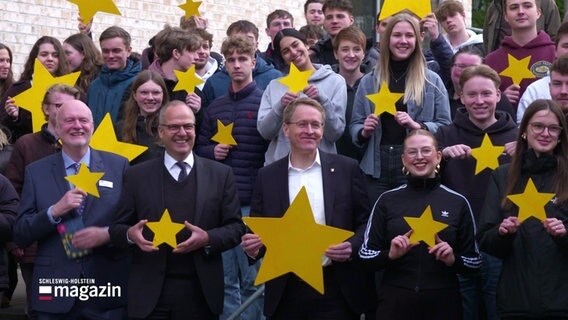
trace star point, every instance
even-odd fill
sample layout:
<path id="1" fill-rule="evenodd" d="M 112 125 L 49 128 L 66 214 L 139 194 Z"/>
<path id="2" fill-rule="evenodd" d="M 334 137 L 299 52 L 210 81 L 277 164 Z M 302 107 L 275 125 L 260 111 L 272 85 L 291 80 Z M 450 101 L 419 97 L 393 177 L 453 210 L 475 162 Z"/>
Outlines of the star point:
<path id="1" fill-rule="evenodd" d="M 255 233 L 259 235 L 266 247 L 266 253 L 254 284 L 260 284 L 290 272 L 295 274 L 309 285 L 322 294 L 324 294 L 322 257 L 329 246 L 340 243 L 352 236 L 353 232 L 340 229 L 329 226 L 317 224 L 314 219 L 305 187 L 303 187 L 290 205 L 283 217 L 279 218 L 258 218 L 246 217 L 242 219 Z"/>
<path id="2" fill-rule="evenodd" d="M 185 18 L 188 18 L 192 16 L 199 16 L 201 15 L 198 9 L 202 3 L 201 1 L 193 2 L 195 1 L 187 0 L 186 3 L 179 5 L 178 7 L 185 11 Z"/>
<path id="3" fill-rule="evenodd" d="M 121 15 L 121 13 L 115 4 L 113 0 L 95 0 L 97 1 L 89 0 L 66 0 L 78 6 L 79 15 L 84 22 L 87 23 L 91 21 L 97 12 L 104 12 L 112 14 Z"/>
<path id="4" fill-rule="evenodd" d="M 379 21 L 399 13 L 401 11 L 406 9 L 412 12 L 420 18 L 422 19 L 427 15 L 432 12 L 431 4 L 430 0 L 385 0 L 382 8 L 380 12 Z"/>
<path id="5" fill-rule="evenodd" d="M 217 133 L 210 139 L 212 140 L 219 143 L 220 144 L 233 145 L 237 145 L 237 143 L 232 134 L 234 123 L 231 123 L 227 125 L 224 125 L 218 118 L 217 121 L 217 126 L 218 130 Z"/>
<path id="6" fill-rule="evenodd" d="M 174 92 L 184 90 L 189 94 L 195 92 L 195 88 L 204 82 L 203 80 L 198 77 L 195 73 L 195 65 L 193 65 L 185 72 L 177 70 L 173 70 L 178 80 L 176 85 L 173 90 Z"/>
<path id="7" fill-rule="evenodd" d="M 288 87 L 288 92 L 296 94 L 305 89 L 308 85 L 308 81 L 314 72 L 313 70 L 299 71 L 299 70 L 294 63 L 290 63 L 290 70 L 289 74 L 279 79 L 278 78 L 278 82 Z"/>
<path id="8" fill-rule="evenodd" d="M 508 67 L 499 73 L 499 75 L 504 76 L 510 77 L 513 83 L 519 86 L 523 79 L 532 79 L 536 77 L 530 70 L 529 66 L 532 56 L 528 56 L 522 59 L 517 59 L 509 53 L 508 56 Z"/>
<path id="9" fill-rule="evenodd" d="M 471 148 L 471 156 L 476 159 L 475 175 L 481 172 L 487 168 L 492 170 L 496 169 L 499 165 L 498 158 L 503 154 L 504 148 L 503 146 L 497 146 L 493 145 L 490 139 L 488 134 L 486 133 L 482 141 L 482 145 L 477 148 Z"/>
<path id="10" fill-rule="evenodd" d="M 530 217 L 533 217 L 542 221 L 546 220 L 546 212 L 544 206 L 554 198 L 555 194 L 553 193 L 539 193 L 533 181 L 529 178 L 523 192 L 524 193 L 509 195 L 506 197 L 512 202 L 519 207 L 518 219 L 521 224 L 523 222 Z"/>
<path id="11" fill-rule="evenodd" d="M 155 222 L 147 222 L 148 228 L 154 233 L 153 244 L 154 247 L 158 247 L 160 244 L 165 243 L 173 248 L 177 248 L 177 241 L 176 236 L 180 231 L 184 229 L 185 225 L 181 223 L 172 222 L 171 217 L 169 212 L 166 208 L 159 221 Z"/>
<path id="12" fill-rule="evenodd" d="M 98 150 L 114 153 L 124 157 L 131 161 L 148 149 L 148 147 L 129 143 L 122 142 L 118 141 L 112 121 L 109 113 L 107 113 L 92 136 L 90 144 L 91 147 Z"/>
<path id="13" fill-rule="evenodd" d="M 87 166 L 83 163 L 81 163 L 80 168 L 77 174 L 75 175 L 66 176 L 65 179 L 75 186 L 76 188 L 80 189 L 93 196 L 99 199 L 99 193 L 97 188 L 97 184 L 100 179 L 104 176 L 104 172 L 91 172 Z"/>
<path id="14" fill-rule="evenodd" d="M 378 93 L 370 94 L 365 96 L 375 105 L 373 113 L 378 116 L 385 112 L 392 115 L 396 115 L 396 102 L 405 95 L 401 93 L 392 93 L 385 82 L 382 82 Z"/>
<path id="15" fill-rule="evenodd" d="M 53 77 L 45 67 L 41 63 L 38 58 L 34 62 L 34 72 L 31 89 L 30 88 L 15 96 L 14 99 L 16 105 L 29 111 L 32 115 L 32 120 L 33 132 L 37 132 L 41 130 L 42 125 L 45 123 L 45 119 L 42 108 L 42 104 L 45 94 L 50 87 L 56 84 L 64 84 L 73 87 L 80 75 L 80 72 L 76 72 L 58 77 Z"/>
<path id="16" fill-rule="evenodd" d="M 428 205 L 421 215 L 420 217 L 403 217 L 404 219 L 413 231 L 410 237 L 410 243 L 417 243 L 422 241 L 430 247 L 436 246 L 435 238 L 436 234 L 445 229 L 449 225 L 434 220 L 432 211 L 430 205 Z"/>

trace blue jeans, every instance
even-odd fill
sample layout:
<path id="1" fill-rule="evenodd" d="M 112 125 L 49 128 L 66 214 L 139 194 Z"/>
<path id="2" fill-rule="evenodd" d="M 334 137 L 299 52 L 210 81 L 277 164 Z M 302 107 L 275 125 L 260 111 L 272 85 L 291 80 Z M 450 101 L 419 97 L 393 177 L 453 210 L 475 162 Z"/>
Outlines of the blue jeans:
<path id="1" fill-rule="evenodd" d="M 222 253 L 224 274 L 224 307 L 223 312 L 220 317 L 220 320 L 225 320 L 237 310 L 248 298 L 254 294 L 259 287 L 254 287 L 254 281 L 259 270 L 260 262 L 258 261 L 253 265 L 249 265 L 248 259 L 240 245 Z M 238 319 L 247 320 L 260 320 L 264 319 L 263 312 L 264 298 L 260 297 L 251 304 L 241 315 Z M 248 216 L 250 211 L 250 207 L 241 207 L 242 216 Z"/>
<path id="2" fill-rule="evenodd" d="M 482 266 L 480 271 L 477 275 L 469 276 L 459 275 L 460 289 L 462 297 L 463 315 L 463 320 L 475 320 L 479 319 L 498 320 L 496 305 L 496 290 L 501 271 L 502 265 L 501 260 L 497 258 L 481 252 L 482 262 Z M 485 312 L 485 315 L 480 315 L 480 310 Z M 484 308 L 481 308 L 481 303 L 483 303 Z"/>

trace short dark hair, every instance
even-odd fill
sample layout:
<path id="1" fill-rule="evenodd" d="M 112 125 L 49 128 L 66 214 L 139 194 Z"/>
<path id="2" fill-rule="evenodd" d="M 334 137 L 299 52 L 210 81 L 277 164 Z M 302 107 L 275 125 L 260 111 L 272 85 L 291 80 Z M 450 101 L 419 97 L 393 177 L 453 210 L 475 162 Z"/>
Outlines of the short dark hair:
<path id="1" fill-rule="evenodd" d="M 564 36 L 567 36 L 568 34 L 568 21 L 564 21 L 560 26 L 557 32 L 555 39 L 555 46 L 557 47 L 559 44 L 560 39 Z"/>
<path id="2" fill-rule="evenodd" d="M 465 17 L 465 10 L 463 5 L 461 1 L 453 0 L 447 0 L 440 3 L 438 7 L 435 11 L 436 18 L 440 21 L 444 21 L 448 16 L 453 16 L 457 13 Z"/>
<path id="3" fill-rule="evenodd" d="M 347 11 L 351 16 L 353 13 L 353 6 L 350 0 L 326 0 L 323 5 L 322 10 L 324 12 L 324 16 L 327 9 L 335 9 L 343 11 Z"/>
<path id="4" fill-rule="evenodd" d="M 304 4 L 304 11 L 305 15 L 307 13 L 309 4 L 314 3 L 316 3 L 323 4 L 323 0 L 307 0 Z"/>
<path id="5" fill-rule="evenodd" d="M 194 34 L 190 34 L 180 28 L 167 26 L 157 34 L 154 41 L 155 47 L 155 53 L 162 63 L 163 63 L 171 59 L 173 54 L 173 50 L 176 49 L 181 52 L 185 49 L 191 51 L 197 51 L 201 45 L 201 41 L 200 37 Z"/>
<path id="6" fill-rule="evenodd" d="M 556 59 L 552 65 L 550 69 L 550 75 L 552 75 L 552 72 L 556 72 L 561 74 L 564 75 L 568 75 L 568 56 L 561 56 Z"/>
<path id="7" fill-rule="evenodd" d="M 122 39 L 125 46 L 125 47 L 129 48 L 131 45 L 131 37 L 129 33 L 124 29 L 120 27 L 116 26 L 111 26 L 103 31 L 100 36 L 99 38 L 99 42 L 110 39 L 114 38 L 118 38 L 117 37 Z"/>
<path id="8" fill-rule="evenodd" d="M 231 23 L 226 32 L 226 36 L 231 36 L 235 33 L 251 33 L 255 36 L 255 40 L 257 40 L 258 42 L 259 36 L 259 30 L 257 26 L 253 23 L 247 20 L 239 20 L 232 23 Z"/>
<path id="9" fill-rule="evenodd" d="M 306 26 L 302 26 L 299 30 L 299 32 L 303 34 L 306 39 L 311 38 L 321 39 L 324 37 L 325 33 L 324 28 L 323 30 L 322 26 L 316 25 L 304 25 Z"/>
<path id="10" fill-rule="evenodd" d="M 278 18 L 285 19 L 290 19 L 292 26 L 294 21 L 293 15 L 289 12 L 285 10 L 279 9 L 278 9 L 274 11 L 270 13 L 269 13 L 266 19 L 266 26 L 270 28 L 270 23 L 274 20 Z"/>

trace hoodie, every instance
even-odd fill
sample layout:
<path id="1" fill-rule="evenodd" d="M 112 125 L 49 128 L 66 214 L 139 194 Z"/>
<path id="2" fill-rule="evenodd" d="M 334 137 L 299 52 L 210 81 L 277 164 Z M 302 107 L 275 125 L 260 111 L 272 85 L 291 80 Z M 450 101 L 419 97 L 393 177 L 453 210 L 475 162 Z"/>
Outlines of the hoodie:
<path id="1" fill-rule="evenodd" d="M 519 60 L 531 56 L 528 68 L 534 76 L 534 78 L 528 79 L 523 79 L 520 84 L 520 93 L 519 98 L 521 97 L 528 86 L 537 79 L 546 76 L 555 58 L 555 46 L 548 34 L 540 30 L 536 37 L 524 46 L 520 46 L 514 42 L 513 38 L 509 36 L 504 38 L 501 47 L 486 56 L 485 63 L 499 73 L 505 70 L 508 66 L 508 55 L 510 54 L 515 58 Z M 506 76 L 501 76 L 501 84 L 500 89 L 502 92 L 507 88 L 513 84 L 512 79 Z M 515 111 L 517 108 L 517 104 L 513 104 Z"/>
<path id="2" fill-rule="evenodd" d="M 325 110 L 325 121 L 323 137 L 320 143 L 319 149 L 325 152 L 332 153 L 337 153 L 335 143 L 341 136 L 345 128 L 345 115 L 347 100 L 347 92 L 345 80 L 339 75 L 332 71 L 331 67 L 327 65 L 313 64 L 316 70 L 308 80 L 308 83 L 316 86 L 319 91 L 318 102 L 322 105 Z M 283 120 L 283 108 L 280 101 L 283 95 L 287 92 L 288 88 L 276 80 L 272 80 L 264 92 L 258 114 L 257 128 L 262 137 L 271 141 L 265 156 L 265 166 L 286 156 L 290 151 L 289 139 L 284 135 L 282 128 Z M 298 94 L 305 97 L 303 93 Z"/>
<path id="3" fill-rule="evenodd" d="M 126 66 L 121 70 L 111 70 L 105 65 L 102 69 L 100 74 L 90 85 L 87 95 L 87 104 L 92 111 L 95 128 L 99 125 L 106 113 L 110 113 L 113 123 L 117 124 L 121 114 L 122 103 L 128 98 L 129 94 L 128 89 L 136 76 L 141 70 L 141 65 L 139 61 L 128 57 Z"/>
<path id="4" fill-rule="evenodd" d="M 485 135 L 487 133 L 493 144 L 497 146 L 502 146 L 509 142 L 515 141 L 518 130 L 512 116 L 508 113 L 496 111 L 495 116 L 497 120 L 496 122 L 484 130 L 476 126 L 469 118 L 465 108 L 460 108 L 457 112 L 454 121 L 451 125 L 442 127 L 435 134 L 440 150 L 453 145 L 464 144 L 472 148 L 476 148 L 480 146 Z M 465 159 L 448 159 L 443 161 L 441 171 L 442 183 L 452 189 L 465 196 L 471 205 L 475 220 L 479 217 L 480 211 L 484 201 L 489 180 L 492 170 L 486 169 L 475 176 L 476 161 L 472 156 Z M 504 155 L 499 158 L 499 165 L 510 162 L 510 156 Z"/>
<path id="5" fill-rule="evenodd" d="M 452 50 L 455 55 L 460 48 L 468 46 L 473 46 L 479 49 L 481 51 L 479 52 L 484 52 L 483 38 L 483 34 L 477 34 L 473 31 L 468 29 L 466 29 L 467 34 L 468 33 L 469 37 L 465 42 L 455 47 L 451 46 L 450 40 L 447 34 L 445 35 L 444 36 L 444 40 L 445 39 L 452 49 Z"/>
<path id="6" fill-rule="evenodd" d="M 213 74 L 205 83 L 202 91 L 204 96 L 202 100 L 202 107 L 207 108 L 209 104 L 219 97 L 228 94 L 231 81 L 231 79 L 225 67 L 223 67 L 220 72 Z M 268 64 L 257 52 L 256 57 L 256 64 L 253 70 L 253 79 L 261 90 L 265 90 L 269 83 L 274 79 L 281 77 L 283 74 L 279 71 L 272 66 L 274 65 Z"/>
<path id="7" fill-rule="evenodd" d="M 218 72 L 220 69 L 219 62 L 218 64 L 217 60 L 210 56 L 207 63 L 205 67 L 206 72 L 202 75 L 200 75 L 196 73 L 196 76 L 203 80 L 203 83 L 197 86 L 200 90 L 203 90 L 204 85 L 207 80 L 214 74 Z"/>

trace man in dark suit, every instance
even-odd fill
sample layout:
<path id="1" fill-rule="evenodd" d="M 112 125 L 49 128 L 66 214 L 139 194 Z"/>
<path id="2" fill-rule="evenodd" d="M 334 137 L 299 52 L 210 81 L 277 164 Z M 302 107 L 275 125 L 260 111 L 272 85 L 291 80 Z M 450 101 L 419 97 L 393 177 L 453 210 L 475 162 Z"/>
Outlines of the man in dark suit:
<path id="1" fill-rule="evenodd" d="M 271 319 L 359 319 L 361 314 L 373 310 L 375 299 L 372 273 L 360 269 L 355 259 L 360 245 L 363 239 L 363 234 L 369 213 L 369 202 L 366 193 L 362 174 L 356 161 L 347 157 L 320 152 L 317 148 L 322 138 L 325 119 L 324 109 L 317 101 L 307 98 L 300 98 L 290 103 L 284 111 L 284 120 L 283 131 L 290 141 L 291 149 L 289 156 L 263 168 L 259 171 L 251 203 L 251 216 L 281 217 L 285 212 L 300 189 L 305 186 L 314 216 L 315 222 L 353 231 L 355 235 L 343 243 L 328 247 L 323 260 L 325 294 L 321 295 L 307 284 L 291 273 L 279 277 L 266 283 L 264 313 Z M 263 256 L 265 249 L 259 237 L 253 234 L 245 234 L 242 239 L 242 246 L 249 257 L 258 259 Z"/>
<path id="2" fill-rule="evenodd" d="M 159 136 L 166 149 L 164 157 L 143 163 L 132 168 L 126 173 L 120 209 L 116 222 L 110 228 L 111 239 L 116 246 L 125 247 L 134 242 L 133 259 L 130 271 L 128 294 L 128 315 L 132 318 L 157 319 L 217 319 L 223 308 L 223 269 L 221 252 L 237 245 L 245 229 L 241 219 L 237 192 L 231 168 L 217 162 L 196 156 L 192 153 L 195 137 L 195 116 L 189 107 L 181 101 L 172 101 L 161 109 L 159 119 Z M 167 208 L 174 223 L 185 223 L 185 228 L 177 236 L 177 246 L 173 249 L 165 245 L 155 248 L 150 240 L 152 236 L 144 226 L 149 221 L 158 221 Z"/>
<path id="3" fill-rule="evenodd" d="M 37 241 L 38 249 L 34 267 L 32 287 L 32 304 L 40 319 L 75 319 L 81 317 L 91 319 L 122 319 L 125 314 L 125 295 L 128 261 L 126 253 L 109 244 L 110 240 L 108 228 L 114 217 L 120 195 L 123 174 L 128 166 L 128 161 L 123 157 L 89 148 L 89 144 L 94 128 L 91 110 L 80 100 L 71 100 L 63 104 L 57 113 L 56 131 L 62 142 L 62 152 L 48 156 L 27 166 L 25 175 L 20 208 L 14 230 L 14 240 L 21 247 L 26 247 Z M 75 175 L 77 164 L 85 164 L 91 172 L 105 172 L 96 184 L 99 194 L 98 199 L 64 180 L 65 176 Z M 120 286 L 118 297 L 110 298 L 78 297 L 76 290 L 85 291 L 80 282 L 95 286 L 94 292 L 99 290 L 98 286 Z M 69 238 L 74 249 L 70 249 L 65 243 Z M 55 286 L 68 286 L 60 290 Z"/>

